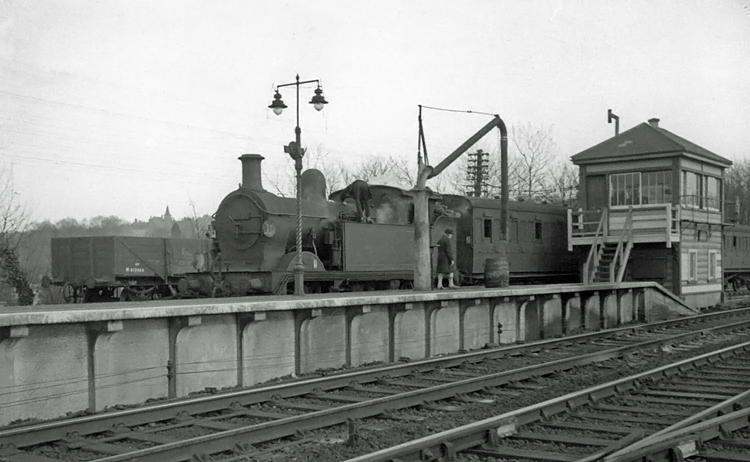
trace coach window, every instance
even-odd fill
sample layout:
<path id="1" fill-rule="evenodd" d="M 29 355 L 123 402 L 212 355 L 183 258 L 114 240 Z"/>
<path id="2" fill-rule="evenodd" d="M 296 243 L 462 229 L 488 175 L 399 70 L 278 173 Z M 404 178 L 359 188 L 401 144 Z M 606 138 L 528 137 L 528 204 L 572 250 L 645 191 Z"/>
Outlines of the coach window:
<path id="1" fill-rule="evenodd" d="M 490 219 L 484 219 L 483 222 L 483 237 L 487 240 L 492 240 L 492 220 Z"/>
<path id="2" fill-rule="evenodd" d="M 535 221 L 535 239 L 540 240 L 542 239 L 542 222 L 537 221 L 536 223 Z"/>
<path id="3" fill-rule="evenodd" d="M 614 174 L 610 175 L 610 206 L 617 206 L 636 205 L 640 204 L 641 177 L 639 172 L 634 173 L 628 173 Z"/>

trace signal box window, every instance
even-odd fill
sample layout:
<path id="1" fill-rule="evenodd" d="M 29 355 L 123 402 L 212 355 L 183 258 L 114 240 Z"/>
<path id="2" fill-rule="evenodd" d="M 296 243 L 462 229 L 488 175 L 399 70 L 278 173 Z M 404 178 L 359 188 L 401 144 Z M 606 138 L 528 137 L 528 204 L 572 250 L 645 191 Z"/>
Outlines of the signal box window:
<path id="1" fill-rule="evenodd" d="M 491 240 L 492 238 L 492 220 L 490 219 L 484 219 L 483 222 L 483 238 Z"/>
<path id="2" fill-rule="evenodd" d="M 542 222 L 535 222 L 535 239 L 540 240 L 542 239 Z"/>
<path id="3" fill-rule="evenodd" d="M 642 204 L 654 204 L 671 203 L 672 199 L 672 172 L 668 171 L 658 171 L 656 172 L 647 172 L 642 174 L 643 185 Z"/>
<path id="4" fill-rule="evenodd" d="M 640 197 L 641 183 L 640 173 L 630 173 L 614 174 L 610 175 L 610 206 L 614 206 L 637 205 L 641 203 Z"/>
<path id="5" fill-rule="evenodd" d="M 697 281 L 697 270 L 698 264 L 697 260 L 698 260 L 697 250 L 689 250 L 689 281 Z"/>
<path id="6" fill-rule="evenodd" d="M 700 199 L 703 182 L 698 174 L 693 172 L 683 171 L 683 190 L 682 205 L 693 207 L 700 207 Z"/>
<path id="7" fill-rule="evenodd" d="M 706 184 L 705 188 L 706 196 L 706 208 L 714 210 L 719 210 L 720 202 L 721 180 L 716 178 L 707 176 L 705 179 Z"/>
<path id="8" fill-rule="evenodd" d="M 715 280 L 717 277 L 716 264 L 717 266 L 717 252 L 715 251 L 709 251 L 709 280 Z"/>

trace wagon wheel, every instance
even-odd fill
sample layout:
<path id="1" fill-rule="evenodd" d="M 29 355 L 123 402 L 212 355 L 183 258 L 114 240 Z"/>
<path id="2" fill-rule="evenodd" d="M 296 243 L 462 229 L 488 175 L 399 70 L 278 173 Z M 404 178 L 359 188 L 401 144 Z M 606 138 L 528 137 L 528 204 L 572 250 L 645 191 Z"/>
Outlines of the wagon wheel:
<path id="1" fill-rule="evenodd" d="M 388 284 L 388 290 L 399 290 L 401 286 L 401 281 L 399 280 L 393 279 L 395 280 L 390 280 Z"/>
<path id="2" fill-rule="evenodd" d="M 81 303 L 82 299 L 78 293 L 78 289 L 69 283 L 65 283 L 62 288 L 62 296 L 66 303 Z"/>

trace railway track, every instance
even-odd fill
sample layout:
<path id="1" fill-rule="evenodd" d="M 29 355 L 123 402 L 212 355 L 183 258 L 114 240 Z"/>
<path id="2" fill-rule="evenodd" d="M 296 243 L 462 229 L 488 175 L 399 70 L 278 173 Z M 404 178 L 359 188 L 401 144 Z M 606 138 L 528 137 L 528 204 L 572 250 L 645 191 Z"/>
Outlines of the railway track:
<path id="1" fill-rule="evenodd" d="M 290 444 L 286 439 L 312 430 L 350 423 L 355 419 L 377 416 L 399 422 L 418 418 L 398 410 L 417 407 L 438 412 L 450 411 L 466 403 L 491 403 L 494 397 L 535 388 L 523 381 L 628 355 L 641 354 L 680 343 L 688 349 L 711 340 L 709 334 L 749 328 L 750 310 L 735 310 L 643 326 L 630 327 L 539 342 L 534 344 L 506 347 L 334 375 L 116 412 L 8 429 L 0 432 L 0 458 L 15 462 L 42 461 L 53 459 L 118 461 L 131 460 L 148 461 L 185 460 L 202 455 L 220 455 L 224 458 L 251 460 L 254 454 L 268 454 Z"/>
<path id="2" fill-rule="evenodd" d="M 675 461 L 694 455 L 712 461 L 737 462 L 750 460 L 750 440 L 739 441 L 726 438 L 732 430 L 745 429 L 749 426 L 750 411 L 744 409 L 750 402 L 750 368 L 745 366 L 750 358 L 750 341 L 579 391 L 455 429 L 352 459 L 348 462 L 467 460 L 476 460 L 584 462 Z M 732 449 L 701 448 L 709 439 L 720 439 L 714 446 L 728 446 Z"/>

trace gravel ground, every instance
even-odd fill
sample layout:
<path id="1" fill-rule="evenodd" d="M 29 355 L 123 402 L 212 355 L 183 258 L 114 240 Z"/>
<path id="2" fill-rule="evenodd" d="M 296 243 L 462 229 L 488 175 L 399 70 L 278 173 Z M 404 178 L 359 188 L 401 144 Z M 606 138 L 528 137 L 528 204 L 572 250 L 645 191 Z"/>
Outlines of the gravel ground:
<path id="1" fill-rule="evenodd" d="M 360 422 L 357 436 L 349 443 L 346 427 L 340 426 L 312 432 L 299 441 L 271 454 L 240 459 L 249 462 L 282 462 L 340 461 L 409 441 L 554 398 L 564 394 L 648 370 L 739 343 L 750 341 L 750 335 L 731 339 L 724 336 L 691 351 L 674 350 L 657 356 L 649 357 L 639 355 L 629 360 L 612 360 L 602 363 L 578 368 L 551 376 L 528 381 L 523 384 L 533 383 L 544 388 L 523 391 L 517 396 L 494 395 L 495 401 L 492 405 L 462 403 L 460 412 L 440 412 L 417 409 L 402 410 L 400 414 L 423 417 L 421 422 L 410 422 L 372 418 Z M 481 460 L 472 456 L 463 456 L 461 460 L 472 461 Z M 576 450 L 571 446 L 572 454 Z"/>
<path id="2" fill-rule="evenodd" d="M 524 382 L 521 386 L 534 386 L 534 389 L 516 389 L 501 395 L 473 395 L 496 400 L 493 404 L 460 403 L 455 401 L 445 403 L 459 409 L 455 412 L 442 412 L 419 408 L 406 409 L 391 413 L 396 416 L 423 419 L 419 422 L 379 418 L 372 418 L 358 423 L 358 435 L 350 440 L 346 426 L 341 426 L 318 430 L 286 442 L 277 442 L 256 446 L 255 450 L 264 451 L 261 457 L 243 457 L 230 454 L 214 456 L 215 460 L 260 461 L 338 461 L 442 431 L 559 396 L 566 393 L 669 363 L 739 342 L 722 336 L 715 339 L 712 345 L 689 351 L 674 351 L 658 356 L 629 355 L 626 360 L 614 360 Z M 612 347 L 581 344 L 562 348 L 522 354 L 470 365 L 460 370 L 475 373 L 488 373 L 517 368 L 549 361 L 560 356 L 570 356 L 573 351 L 582 354 Z M 62 445 L 43 445 L 29 452 L 58 460 L 83 461 L 100 458 L 100 455 L 83 450 L 71 450 Z M 177 420 L 149 425 L 142 429 L 177 438 L 193 437 L 213 433 L 207 429 L 188 425 L 176 425 Z M 256 409 L 293 415 L 305 413 L 297 410 L 281 409 L 270 403 L 255 405 Z M 250 425 L 261 421 L 253 418 L 227 416 L 226 420 L 215 419 L 229 423 Z M 139 441 L 121 440 L 112 444 L 142 448 L 150 445 Z M 329 402 L 312 400 L 308 398 L 291 398 L 286 401 L 333 405 Z M 451 377 L 449 370 L 420 374 L 423 380 L 431 376 Z M 371 393 L 341 390 L 340 394 L 367 396 Z M 220 416 L 228 410 L 206 415 Z M 408 377 L 396 380 L 409 382 Z"/>

